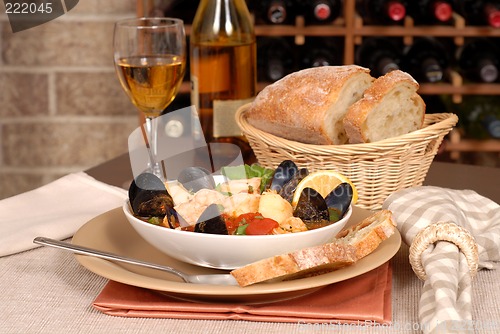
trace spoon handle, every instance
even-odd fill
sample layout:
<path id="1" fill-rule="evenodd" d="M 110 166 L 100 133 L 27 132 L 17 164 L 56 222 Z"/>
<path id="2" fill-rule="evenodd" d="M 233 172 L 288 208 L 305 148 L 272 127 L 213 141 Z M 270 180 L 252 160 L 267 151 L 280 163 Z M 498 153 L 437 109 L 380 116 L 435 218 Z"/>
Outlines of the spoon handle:
<path id="1" fill-rule="evenodd" d="M 128 258 L 123 256 L 77 245 L 70 243 L 44 237 L 36 237 L 33 241 L 34 243 L 48 246 L 65 250 L 73 251 L 74 253 L 82 255 L 88 255 L 109 260 L 117 261 L 130 264 L 137 265 L 154 269 L 168 272 L 178 276 L 182 278 L 185 283 L 189 282 L 187 275 L 173 268 L 166 266 L 151 263 L 140 260 Z"/>

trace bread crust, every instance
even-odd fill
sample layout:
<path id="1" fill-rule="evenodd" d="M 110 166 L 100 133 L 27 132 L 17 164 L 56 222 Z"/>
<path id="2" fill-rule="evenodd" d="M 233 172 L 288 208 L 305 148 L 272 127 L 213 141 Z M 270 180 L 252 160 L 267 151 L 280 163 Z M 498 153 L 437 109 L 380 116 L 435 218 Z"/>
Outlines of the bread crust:
<path id="1" fill-rule="evenodd" d="M 383 103 L 388 103 L 387 96 L 396 89 L 406 90 L 411 96 L 406 103 L 399 105 L 399 112 L 403 113 L 411 108 L 417 108 L 419 114 L 413 120 L 414 126 L 405 126 L 406 130 L 401 131 L 395 135 L 400 135 L 422 128 L 425 116 L 425 104 L 423 100 L 417 92 L 419 85 L 417 81 L 409 74 L 400 70 L 394 70 L 376 79 L 370 87 L 365 90 L 363 98 L 359 100 L 350 106 L 343 120 L 343 124 L 350 143 L 363 143 L 374 142 L 367 136 L 367 119 L 372 112 Z M 381 139 L 390 138 L 388 136 Z"/>
<path id="2" fill-rule="evenodd" d="M 340 232 L 331 243 L 299 250 L 286 254 L 279 255 L 261 260 L 231 271 L 232 275 L 242 287 L 257 283 L 287 280 L 312 276 L 321 274 L 339 269 L 352 264 L 374 251 L 380 244 L 394 233 L 396 226 L 392 216 L 392 212 L 388 210 L 381 210 L 371 215 L 355 225 Z"/>
<path id="3" fill-rule="evenodd" d="M 371 253 L 385 240 L 395 233 L 396 225 L 390 210 L 380 210 L 371 215 L 355 225 L 340 232 L 336 238 L 354 247 L 356 251 L 356 261 L 357 261 Z"/>
<path id="4" fill-rule="evenodd" d="M 242 287 L 261 282 L 289 280 L 304 277 L 311 276 L 335 270 L 349 265 L 354 263 L 356 251 L 353 247 L 347 244 L 339 243 L 330 243 L 322 245 L 303 249 L 293 252 L 264 259 L 231 271 L 231 275 L 237 280 L 238 284 Z"/>
<path id="5" fill-rule="evenodd" d="M 373 79 L 369 74 L 369 69 L 354 65 L 345 65 L 343 66 L 326 66 L 306 69 L 291 73 L 278 81 L 266 87 L 259 93 L 247 112 L 247 119 L 249 123 L 257 128 L 280 137 L 305 143 L 318 144 L 342 144 L 347 142 L 343 128 L 341 130 L 344 134 L 338 134 L 330 120 L 335 117 L 340 119 L 340 126 L 342 126 L 341 119 L 347 111 L 347 107 L 362 96 L 363 92 L 371 83 Z"/>

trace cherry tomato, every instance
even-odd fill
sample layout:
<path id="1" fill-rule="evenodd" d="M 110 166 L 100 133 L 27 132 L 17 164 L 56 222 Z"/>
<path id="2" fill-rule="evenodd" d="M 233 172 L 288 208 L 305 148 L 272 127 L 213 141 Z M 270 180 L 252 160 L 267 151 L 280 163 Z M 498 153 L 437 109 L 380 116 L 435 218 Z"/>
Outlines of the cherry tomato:
<path id="1" fill-rule="evenodd" d="M 258 213 L 248 213 L 242 214 L 236 218 L 232 218 L 226 215 L 224 217 L 228 231 L 229 235 L 240 234 L 236 231 L 242 230 L 241 234 L 250 235 L 262 235 L 271 234 L 273 229 L 280 225 L 274 220 L 269 218 L 264 218 L 261 214 L 257 212 Z"/>
<path id="2" fill-rule="evenodd" d="M 249 223 L 248 227 L 246 229 L 246 234 L 249 235 L 264 235 L 271 234 L 273 229 L 279 226 L 279 225 L 275 220 L 268 218 L 256 218 L 252 220 Z"/>

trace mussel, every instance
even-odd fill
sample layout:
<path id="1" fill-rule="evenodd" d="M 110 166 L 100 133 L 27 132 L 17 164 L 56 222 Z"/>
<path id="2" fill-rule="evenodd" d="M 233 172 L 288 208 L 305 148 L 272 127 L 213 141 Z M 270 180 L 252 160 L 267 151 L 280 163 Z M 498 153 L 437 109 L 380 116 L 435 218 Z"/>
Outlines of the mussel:
<path id="1" fill-rule="evenodd" d="M 269 188 L 278 192 L 282 189 L 285 184 L 290 181 L 293 177 L 299 170 L 297 166 L 293 161 L 289 160 L 283 160 L 278 166 L 275 170 L 272 178 L 271 183 Z"/>
<path id="2" fill-rule="evenodd" d="M 302 219 L 308 228 L 312 229 L 328 225 L 341 219 L 347 211 L 352 200 L 353 191 L 349 183 L 341 183 L 324 198 L 315 190 L 311 188 L 304 188 L 300 195 L 296 206 L 293 215 Z"/>
<path id="3" fill-rule="evenodd" d="M 200 167 L 187 167 L 180 172 L 178 176 L 178 181 L 189 191 L 194 193 L 202 189 L 215 189 L 216 185 L 213 177 L 207 169 Z"/>
<path id="4" fill-rule="evenodd" d="M 309 174 L 309 172 L 307 168 L 302 168 L 297 171 L 294 174 L 289 181 L 284 184 L 278 192 L 279 196 L 280 195 L 289 202 L 291 202 L 298 184 L 299 182 Z"/>
<path id="5" fill-rule="evenodd" d="M 204 211 L 199 218 L 197 222 L 194 227 L 194 232 L 213 234 L 218 234 L 227 235 L 228 231 L 226 223 L 221 214 L 219 207 L 215 204 L 210 204 Z"/>
<path id="6" fill-rule="evenodd" d="M 174 206 L 173 200 L 167 190 L 165 185 L 161 179 L 151 173 L 140 173 L 132 182 L 128 192 L 130 204 L 135 215 L 142 217 L 164 217 L 167 213 L 168 210 Z"/>
<path id="7" fill-rule="evenodd" d="M 334 189 L 325 197 L 325 201 L 328 207 L 330 212 L 330 216 L 336 214 L 339 218 L 339 219 L 343 217 L 347 211 L 352 200 L 353 196 L 353 191 L 352 187 L 349 183 L 345 183 L 345 182 L 340 184 Z"/>

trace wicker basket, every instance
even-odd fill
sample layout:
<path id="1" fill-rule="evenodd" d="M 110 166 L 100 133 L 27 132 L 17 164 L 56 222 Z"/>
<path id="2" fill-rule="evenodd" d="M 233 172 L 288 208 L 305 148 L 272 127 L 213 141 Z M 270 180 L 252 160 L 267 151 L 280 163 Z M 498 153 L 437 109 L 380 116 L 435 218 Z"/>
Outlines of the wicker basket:
<path id="1" fill-rule="evenodd" d="M 314 145 L 297 142 L 278 137 L 258 129 L 248 123 L 245 116 L 245 112 L 251 104 L 243 105 L 237 112 L 236 120 L 250 144 L 260 164 L 265 167 L 274 168 L 284 160 L 291 159 L 301 167 L 306 167 L 311 171 L 329 169 L 335 170 L 347 176 L 356 186 L 359 196 L 357 206 L 371 210 L 377 210 L 381 208 L 384 201 L 389 195 L 398 190 L 422 184 L 430 166 L 445 135 L 449 133 L 458 120 L 456 115 L 447 113 L 435 114 L 426 114 L 423 128 L 408 134 L 372 143 L 360 144 L 332 145 Z"/>

